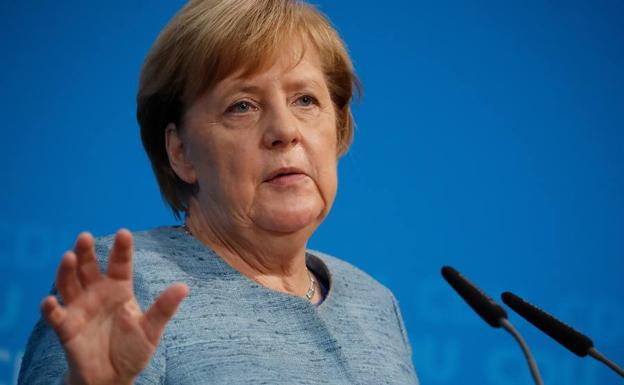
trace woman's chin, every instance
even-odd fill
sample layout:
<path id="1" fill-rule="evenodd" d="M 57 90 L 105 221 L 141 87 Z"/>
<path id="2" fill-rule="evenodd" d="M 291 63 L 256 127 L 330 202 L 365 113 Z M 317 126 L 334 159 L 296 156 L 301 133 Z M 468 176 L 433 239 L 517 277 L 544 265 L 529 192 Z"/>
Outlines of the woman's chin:
<path id="1" fill-rule="evenodd" d="M 322 207 L 309 207 L 288 207 L 286 203 L 275 207 L 264 207 L 254 213 L 254 223 L 261 228 L 267 231 L 288 234 L 307 229 L 314 230 L 322 220 Z"/>

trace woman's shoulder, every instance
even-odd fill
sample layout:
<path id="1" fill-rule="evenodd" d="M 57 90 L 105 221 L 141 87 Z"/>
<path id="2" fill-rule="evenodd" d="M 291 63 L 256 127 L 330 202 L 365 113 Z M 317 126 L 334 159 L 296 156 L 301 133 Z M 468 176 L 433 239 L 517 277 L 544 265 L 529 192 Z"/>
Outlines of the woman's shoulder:
<path id="1" fill-rule="evenodd" d="M 171 247 L 174 244 L 180 244 L 180 240 L 184 240 L 185 233 L 179 226 L 163 226 L 145 230 L 136 231 L 131 230 L 133 238 L 133 247 L 134 251 L 152 251 L 159 252 Z M 108 251 L 112 245 L 116 234 L 110 234 L 102 236 L 95 237 L 96 251 Z"/>
<path id="2" fill-rule="evenodd" d="M 171 284 L 178 281 L 186 282 L 193 278 L 192 274 L 198 270 L 193 264 L 209 265 L 212 252 L 187 234 L 180 227 L 168 226 L 141 231 L 132 231 L 133 241 L 133 277 L 135 289 L 139 298 L 149 301 L 158 293 Z M 108 256 L 113 245 L 115 234 L 96 237 L 95 242 L 96 255 L 102 271 L 106 271 L 108 263 Z M 206 270 L 211 270 L 208 266 Z"/>
<path id="3" fill-rule="evenodd" d="M 147 230 L 139 231 L 132 231 L 133 241 L 133 258 L 135 266 L 166 263 L 175 261 L 175 256 L 196 256 L 204 254 L 211 254 L 212 252 L 192 237 L 185 233 L 180 227 L 174 226 L 164 226 Z M 95 246 L 97 257 L 101 264 L 106 262 L 108 255 L 113 244 L 115 235 L 113 234 L 95 238 Z"/>

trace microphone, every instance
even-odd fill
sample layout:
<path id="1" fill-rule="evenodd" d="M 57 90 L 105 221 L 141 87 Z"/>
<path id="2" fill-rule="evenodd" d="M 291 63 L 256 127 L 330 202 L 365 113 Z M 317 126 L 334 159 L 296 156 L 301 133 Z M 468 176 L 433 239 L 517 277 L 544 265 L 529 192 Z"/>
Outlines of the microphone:
<path id="1" fill-rule="evenodd" d="M 584 357 L 589 355 L 606 365 L 624 378 L 624 370 L 608 359 L 595 349 L 593 342 L 590 338 L 563 322 L 539 308 L 531 304 L 520 297 L 510 292 L 504 292 L 501 296 L 504 303 L 543 332 L 558 342 L 573 353 L 580 357 Z"/>
<path id="2" fill-rule="evenodd" d="M 479 315 L 491 326 L 496 328 L 501 327 L 501 319 L 507 319 L 507 312 L 493 300 L 477 287 L 464 277 L 456 270 L 449 266 L 444 266 L 441 271 L 444 278 L 469 305 Z"/>
<path id="3" fill-rule="evenodd" d="M 533 379 L 537 385 L 544 385 L 536 363 L 531 353 L 527 344 L 519 333 L 508 320 L 506 311 L 490 297 L 486 295 L 483 291 L 464 277 L 456 270 L 449 266 L 444 266 L 441 270 L 442 276 L 453 288 L 468 304 L 473 310 L 491 326 L 496 328 L 501 327 L 510 333 L 519 344 L 527 360 Z"/>
<path id="4" fill-rule="evenodd" d="M 572 352 L 580 357 L 585 357 L 588 353 L 589 349 L 593 347 L 593 343 L 591 339 L 573 328 L 537 307 L 529 303 L 518 296 L 510 292 L 504 292 L 501 296 L 504 303 L 528 321 Z"/>

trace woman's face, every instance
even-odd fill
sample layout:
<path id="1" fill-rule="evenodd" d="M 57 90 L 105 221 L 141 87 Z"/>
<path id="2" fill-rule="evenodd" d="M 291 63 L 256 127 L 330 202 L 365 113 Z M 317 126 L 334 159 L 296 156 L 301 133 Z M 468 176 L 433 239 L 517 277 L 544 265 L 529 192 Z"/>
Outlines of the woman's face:
<path id="1" fill-rule="evenodd" d="M 198 200 L 207 221 L 227 230 L 233 226 L 279 233 L 290 233 L 306 228 L 313 230 L 325 218 L 333 202 L 337 187 L 337 152 L 336 115 L 316 50 L 308 49 L 300 61 L 293 55 L 285 55 L 266 71 L 245 77 L 239 72 L 219 82 L 192 104 L 185 114 L 182 138 L 188 171 L 181 179 L 199 185 Z"/>

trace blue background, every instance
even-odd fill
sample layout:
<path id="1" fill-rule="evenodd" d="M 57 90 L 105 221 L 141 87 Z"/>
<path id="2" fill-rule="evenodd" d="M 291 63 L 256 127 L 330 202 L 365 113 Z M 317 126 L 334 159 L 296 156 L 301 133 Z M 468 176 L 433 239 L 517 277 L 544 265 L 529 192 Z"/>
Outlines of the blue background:
<path id="1" fill-rule="evenodd" d="M 345 38 L 366 91 L 361 103 L 354 105 L 358 125 L 352 150 L 341 160 L 339 194 L 331 215 L 311 240 L 310 246 L 341 257 L 366 270 L 394 291 L 400 302 L 413 347 L 415 365 L 423 384 L 531 384 L 519 347 L 502 330 L 488 328 L 447 286 L 438 273 L 441 265 L 452 264 L 494 297 L 508 289 L 531 300 L 592 337 L 598 349 L 624 366 L 624 235 L 624 4 L 621 0 L 551 1 L 395 1 L 390 3 L 324 0 L 317 2 Z M 81 229 L 103 236 L 123 226 L 135 230 L 175 223 L 161 199 L 141 144 L 135 119 L 135 94 L 140 64 L 158 33 L 182 3 L 178 1 L 3 1 L 0 6 L 3 23 L 0 32 L 0 105 L 2 131 L 0 209 L 0 385 L 14 384 L 26 337 L 38 316 L 38 304 L 50 287 L 59 258 Z M 509 317 L 529 341 L 548 385 L 620 384 L 622 379 L 594 360 L 576 358 L 514 314 Z"/>

